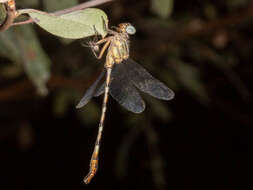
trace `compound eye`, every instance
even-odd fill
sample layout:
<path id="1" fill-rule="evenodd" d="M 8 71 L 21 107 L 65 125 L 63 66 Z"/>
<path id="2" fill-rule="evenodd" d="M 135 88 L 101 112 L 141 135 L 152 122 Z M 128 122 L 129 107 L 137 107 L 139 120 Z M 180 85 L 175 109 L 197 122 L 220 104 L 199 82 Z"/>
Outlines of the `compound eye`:
<path id="1" fill-rule="evenodd" d="M 130 25 L 126 27 L 126 32 L 131 35 L 135 34 L 136 32 L 136 30 L 134 26 Z"/>

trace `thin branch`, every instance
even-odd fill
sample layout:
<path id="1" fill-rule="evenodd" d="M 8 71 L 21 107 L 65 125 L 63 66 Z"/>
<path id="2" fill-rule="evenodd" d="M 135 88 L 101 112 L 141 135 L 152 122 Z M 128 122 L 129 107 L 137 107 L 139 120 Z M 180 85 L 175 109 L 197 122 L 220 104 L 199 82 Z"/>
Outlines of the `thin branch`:
<path id="1" fill-rule="evenodd" d="M 6 18 L 3 24 L 1 25 L 0 26 L 0 32 L 7 30 L 11 25 L 12 27 L 12 22 L 13 24 L 15 17 L 16 19 L 16 12 L 15 1 L 9 1 L 5 3 L 4 4 L 6 8 L 7 13 Z"/>
<path id="2" fill-rule="evenodd" d="M 65 14 L 75 11 L 81 10 L 87 8 L 97 6 L 114 0 L 92 0 L 94 1 L 90 1 L 88 2 L 82 3 L 73 7 L 65 9 L 51 13 L 53 15 L 59 16 Z M 15 25 L 20 25 L 29 24 L 34 22 L 30 17 L 28 20 L 15 23 L 11 24 L 14 26 Z"/>
<path id="3" fill-rule="evenodd" d="M 22 25 L 27 24 L 33 23 L 34 21 L 33 22 L 32 18 L 27 19 L 29 20 L 17 22 L 16 23 L 12 23 L 12 26 Z"/>

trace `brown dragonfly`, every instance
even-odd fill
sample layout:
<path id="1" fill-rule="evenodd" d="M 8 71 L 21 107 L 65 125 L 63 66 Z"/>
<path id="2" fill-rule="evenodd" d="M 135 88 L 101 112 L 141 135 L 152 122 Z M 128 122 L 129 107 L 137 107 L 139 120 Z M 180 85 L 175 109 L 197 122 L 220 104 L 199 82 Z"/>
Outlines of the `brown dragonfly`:
<path id="1" fill-rule="evenodd" d="M 108 100 L 108 93 L 125 108 L 130 111 L 135 113 L 139 113 L 143 112 L 145 108 L 145 104 L 137 89 L 159 99 L 166 100 L 171 100 L 174 96 L 174 92 L 161 82 L 153 77 L 149 72 L 136 62 L 129 58 L 129 35 L 135 34 L 136 30 L 130 23 L 121 23 L 113 30 L 108 30 L 109 36 L 98 41 L 89 43 L 94 52 L 96 52 L 101 44 L 104 44 L 98 56 L 95 54 L 98 59 L 101 59 L 106 49 L 108 49 L 106 59 L 103 70 L 97 79 L 88 89 L 79 103 L 75 108 L 80 108 L 87 104 L 92 97 L 96 97 L 104 93 L 104 96 L 102 108 L 102 112 L 99 125 L 98 133 L 90 163 L 90 170 L 88 174 L 84 179 L 84 183 L 88 184 L 97 172 L 98 166 L 98 158 L 101 138 L 105 119 L 106 107 Z M 106 72 L 105 82 L 99 86 L 100 81 L 104 76 Z"/>

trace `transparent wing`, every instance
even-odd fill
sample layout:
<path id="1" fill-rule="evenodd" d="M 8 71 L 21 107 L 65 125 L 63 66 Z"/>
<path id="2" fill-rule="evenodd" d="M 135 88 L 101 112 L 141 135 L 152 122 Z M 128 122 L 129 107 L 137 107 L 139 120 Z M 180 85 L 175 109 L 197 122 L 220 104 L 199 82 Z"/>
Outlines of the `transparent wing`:
<path id="1" fill-rule="evenodd" d="M 95 97 L 97 97 L 103 94 L 105 90 L 105 82 L 103 82 L 103 84 L 99 87 L 97 88 L 95 93 L 94 94 Z"/>
<path id="2" fill-rule="evenodd" d="M 113 98 L 121 104 L 126 109 L 135 113 L 139 113 L 143 112 L 145 108 L 145 104 L 143 100 L 135 87 L 131 81 L 128 76 L 128 74 L 125 70 L 125 65 L 121 63 L 119 64 L 115 64 L 112 70 L 110 88 L 109 87 L 109 92 Z M 98 96 L 104 93 L 105 83 L 103 83 L 96 91 L 94 96 Z"/>
<path id="3" fill-rule="evenodd" d="M 155 78 L 145 69 L 140 65 L 131 59 L 129 59 L 120 64 L 124 64 L 126 67 L 126 71 L 124 71 L 128 73 L 128 76 L 136 87 L 142 91 L 150 95 L 160 99 L 166 100 L 170 100 L 174 98 L 175 93 L 164 84 Z"/>
<path id="4" fill-rule="evenodd" d="M 94 95 L 98 84 L 103 77 L 105 73 L 105 69 L 103 69 L 103 70 L 100 74 L 98 78 L 96 80 L 88 89 L 85 93 L 84 95 L 76 107 L 76 108 L 80 108 L 86 105 Z"/>

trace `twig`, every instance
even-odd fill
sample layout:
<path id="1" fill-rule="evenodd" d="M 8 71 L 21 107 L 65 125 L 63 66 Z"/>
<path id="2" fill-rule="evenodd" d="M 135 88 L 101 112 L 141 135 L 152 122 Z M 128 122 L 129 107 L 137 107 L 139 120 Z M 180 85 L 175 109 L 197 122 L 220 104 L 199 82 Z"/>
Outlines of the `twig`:
<path id="1" fill-rule="evenodd" d="M 92 1 L 86 2 L 75 6 L 70 8 L 65 9 L 51 13 L 52 14 L 57 16 L 69 13 L 75 11 L 81 10 L 87 8 L 97 6 L 114 0 L 94 0 Z M 22 21 L 15 23 L 11 24 L 14 26 L 15 25 L 20 25 L 29 24 L 34 22 L 30 17 L 28 20 L 24 21 Z"/>
<path id="2" fill-rule="evenodd" d="M 11 1 L 13 0 L 5 2 L 4 1 L 5 8 L 6 6 L 7 15 L 5 20 L 3 24 L 1 25 L 0 26 L 0 32 L 7 30 L 12 24 L 13 23 L 15 18 L 16 18 L 16 12 L 15 1 Z"/>

